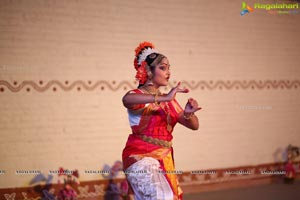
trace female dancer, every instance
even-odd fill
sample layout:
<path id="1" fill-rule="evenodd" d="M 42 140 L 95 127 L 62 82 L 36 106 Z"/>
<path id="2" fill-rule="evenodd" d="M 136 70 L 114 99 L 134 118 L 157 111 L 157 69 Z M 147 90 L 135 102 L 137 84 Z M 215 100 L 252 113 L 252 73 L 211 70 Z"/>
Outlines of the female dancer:
<path id="1" fill-rule="evenodd" d="M 122 154 L 124 169 L 128 181 L 132 189 L 137 200 L 173 200 L 182 199 L 182 191 L 179 186 L 174 165 L 172 142 L 172 131 L 177 122 L 193 130 L 197 130 L 199 126 L 198 118 L 194 113 L 201 109 L 198 105 L 197 101 L 191 98 L 187 102 L 184 111 L 175 99 L 176 93 L 187 93 L 189 90 L 180 88 L 180 82 L 166 94 L 162 94 L 159 89 L 162 86 L 167 86 L 170 75 L 170 67 L 168 59 L 163 55 L 155 51 L 153 45 L 148 42 L 142 42 L 136 49 L 136 56 L 134 62 L 135 68 L 137 71 L 136 77 L 139 81 L 139 85 L 137 89 L 132 90 L 125 94 L 122 100 L 125 107 L 127 108 L 132 134 L 129 135 L 128 140 Z"/>

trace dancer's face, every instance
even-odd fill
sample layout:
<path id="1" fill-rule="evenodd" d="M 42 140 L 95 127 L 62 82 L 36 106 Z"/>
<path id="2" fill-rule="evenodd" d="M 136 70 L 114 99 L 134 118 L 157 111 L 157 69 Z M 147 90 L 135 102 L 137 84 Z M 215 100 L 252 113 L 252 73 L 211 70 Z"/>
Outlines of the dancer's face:
<path id="1" fill-rule="evenodd" d="M 167 86 L 170 76 L 170 66 L 169 62 L 167 58 L 163 58 L 159 64 L 155 66 L 154 75 L 152 81 L 155 87 L 163 86 Z"/>

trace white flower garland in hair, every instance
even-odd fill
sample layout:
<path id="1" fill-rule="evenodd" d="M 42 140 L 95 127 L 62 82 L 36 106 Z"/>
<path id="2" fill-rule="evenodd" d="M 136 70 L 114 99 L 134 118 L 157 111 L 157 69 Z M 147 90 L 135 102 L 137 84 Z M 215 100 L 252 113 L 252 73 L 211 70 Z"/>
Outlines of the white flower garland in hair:
<path id="1" fill-rule="evenodd" d="M 145 49 L 144 49 L 140 55 L 139 54 L 138 61 L 138 65 L 142 65 L 140 64 L 147 59 L 145 58 L 152 53 L 157 53 L 155 50 L 149 47 Z"/>

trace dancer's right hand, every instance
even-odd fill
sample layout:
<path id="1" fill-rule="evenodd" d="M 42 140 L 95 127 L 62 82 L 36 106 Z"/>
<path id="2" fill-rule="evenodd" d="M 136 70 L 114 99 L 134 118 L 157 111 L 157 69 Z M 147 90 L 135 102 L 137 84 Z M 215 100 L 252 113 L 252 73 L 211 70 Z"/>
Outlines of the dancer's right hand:
<path id="1" fill-rule="evenodd" d="M 176 93 L 180 92 L 181 93 L 188 93 L 189 91 L 189 90 L 185 88 L 181 88 L 179 87 L 181 84 L 181 82 L 178 82 L 178 84 L 170 90 L 170 91 L 167 95 L 168 100 L 170 101 L 174 99 L 176 95 Z"/>

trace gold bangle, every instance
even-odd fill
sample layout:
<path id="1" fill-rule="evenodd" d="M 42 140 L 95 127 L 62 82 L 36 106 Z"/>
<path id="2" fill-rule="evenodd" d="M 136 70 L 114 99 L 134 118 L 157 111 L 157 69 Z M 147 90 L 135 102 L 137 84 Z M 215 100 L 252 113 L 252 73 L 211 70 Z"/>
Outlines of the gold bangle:
<path id="1" fill-rule="evenodd" d="M 186 116 L 186 115 L 185 111 L 183 115 L 184 119 L 185 119 L 189 120 L 193 117 L 194 113 L 190 113 L 189 116 Z"/>

